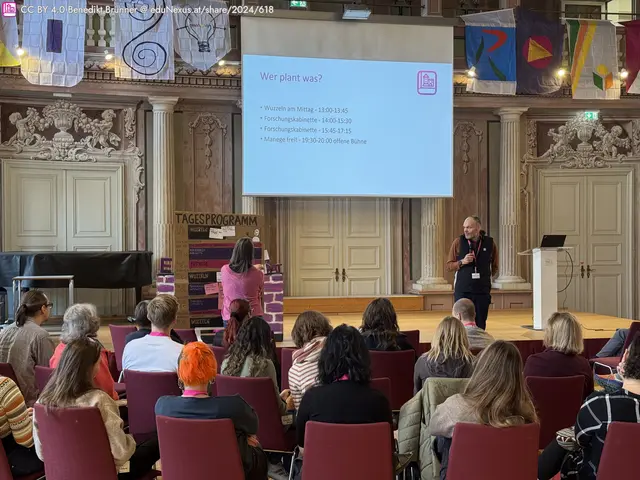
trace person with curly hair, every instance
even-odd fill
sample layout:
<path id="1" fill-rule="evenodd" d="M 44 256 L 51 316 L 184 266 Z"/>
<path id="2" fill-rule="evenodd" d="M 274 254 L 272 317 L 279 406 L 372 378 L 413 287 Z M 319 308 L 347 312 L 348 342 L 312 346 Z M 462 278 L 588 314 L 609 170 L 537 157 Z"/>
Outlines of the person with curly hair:
<path id="1" fill-rule="evenodd" d="M 251 317 L 251 305 L 247 300 L 241 299 L 236 299 L 231 302 L 229 308 L 229 319 L 225 329 L 217 332 L 214 336 L 212 342 L 214 346 L 228 348 L 234 343 L 238 333 L 238 331 L 243 322 Z"/>
<path id="2" fill-rule="evenodd" d="M 293 398 L 290 399 L 291 392 L 287 390 L 279 393 L 277 374 L 275 364 L 275 354 L 270 325 L 261 317 L 253 317 L 243 323 L 238 332 L 237 336 L 221 366 L 221 373 L 228 376 L 249 377 L 267 377 L 272 379 L 281 415 L 285 415 L 288 409 L 293 409 Z"/>
<path id="3" fill-rule="evenodd" d="M 318 378 L 318 361 L 327 336 L 332 330 L 329 320 L 322 313 L 315 311 L 305 311 L 299 315 L 294 324 L 292 331 L 292 339 L 298 349 L 292 353 L 292 365 L 288 373 L 289 379 L 289 384 L 295 408 L 299 408 L 302 398 L 307 390 L 317 384 Z"/>
<path id="4" fill-rule="evenodd" d="M 382 351 L 412 350 L 413 348 L 408 341 L 406 336 L 400 332 L 397 320 L 397 314 L 390 300 L 386 298 L 377 298 L 367 306 L 363 315 L 361 330 L 366 345 L 369 350 Z"/>

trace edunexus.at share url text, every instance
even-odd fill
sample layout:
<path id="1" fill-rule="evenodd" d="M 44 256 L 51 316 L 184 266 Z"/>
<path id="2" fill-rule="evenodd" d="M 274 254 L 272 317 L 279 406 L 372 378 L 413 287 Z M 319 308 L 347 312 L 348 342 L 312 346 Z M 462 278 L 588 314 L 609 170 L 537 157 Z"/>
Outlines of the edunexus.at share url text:
<path id="1" fill-rule="evenodd" d="M 105 5 L 94 5 L 80 8 L 70 5 L 57 5 L 52 7 L 46 6 L 27 6 L 23 5 L 19 7 L 22 14 L 44 14 L 48 13 L 59 14 L 147 14 L 170 13 L 194 14 L 198 15 L 205 14 L 211 14 L 215 15 L 222 14 L 239 15 L 244 14 L 267 13 L 273 13 L 274 6 L 244 6 L 214 7 L 210 6 L 194 7 L 183 6 L 153 7 L 149 7 L 145 5 L 140 5 L 136 7 L 117 7 Z"/>

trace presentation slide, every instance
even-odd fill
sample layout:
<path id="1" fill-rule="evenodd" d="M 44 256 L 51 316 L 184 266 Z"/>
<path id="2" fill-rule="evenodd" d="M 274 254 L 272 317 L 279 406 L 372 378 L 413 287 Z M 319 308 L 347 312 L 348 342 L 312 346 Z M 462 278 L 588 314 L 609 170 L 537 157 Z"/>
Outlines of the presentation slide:
<path id="1" fill-rule="evenodd" d="M 453 88 L 451 63 L 436 63 L 308 58 L 246 54 L 242 60 L 243 110 L 243 194 L 259 196 L 362 196 L 385 197 L 445 197 L 453 195 Z"/>

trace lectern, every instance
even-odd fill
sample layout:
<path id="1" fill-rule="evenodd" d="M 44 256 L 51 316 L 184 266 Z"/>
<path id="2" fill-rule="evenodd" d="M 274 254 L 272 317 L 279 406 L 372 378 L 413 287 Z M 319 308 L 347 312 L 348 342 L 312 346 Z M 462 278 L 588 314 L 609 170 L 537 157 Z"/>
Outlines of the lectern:
<path id="1" fill-rule="evenodd" d="M 545 330 L 547 321 L 552 314 L 557 311 L 558 306 L 557 293 L 558 288 L 557 275 L 557 260 L 558 252 L 568 250 L 572 247 L 542 247 L 518 253 L 521 255 L 533 256 L 533 330 Z"/>

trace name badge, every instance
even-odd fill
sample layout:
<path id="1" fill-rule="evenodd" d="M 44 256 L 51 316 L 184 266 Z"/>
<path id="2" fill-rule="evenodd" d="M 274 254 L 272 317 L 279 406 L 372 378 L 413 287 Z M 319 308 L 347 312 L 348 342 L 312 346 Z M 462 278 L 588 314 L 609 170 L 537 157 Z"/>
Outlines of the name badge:
<path id="1" fill-rule="evenodd" d="M 472 279 L 476 280 L 479 279 L 480 279 L 480 273 L 474 272 L 476 273 L 472 273 Z"/>

